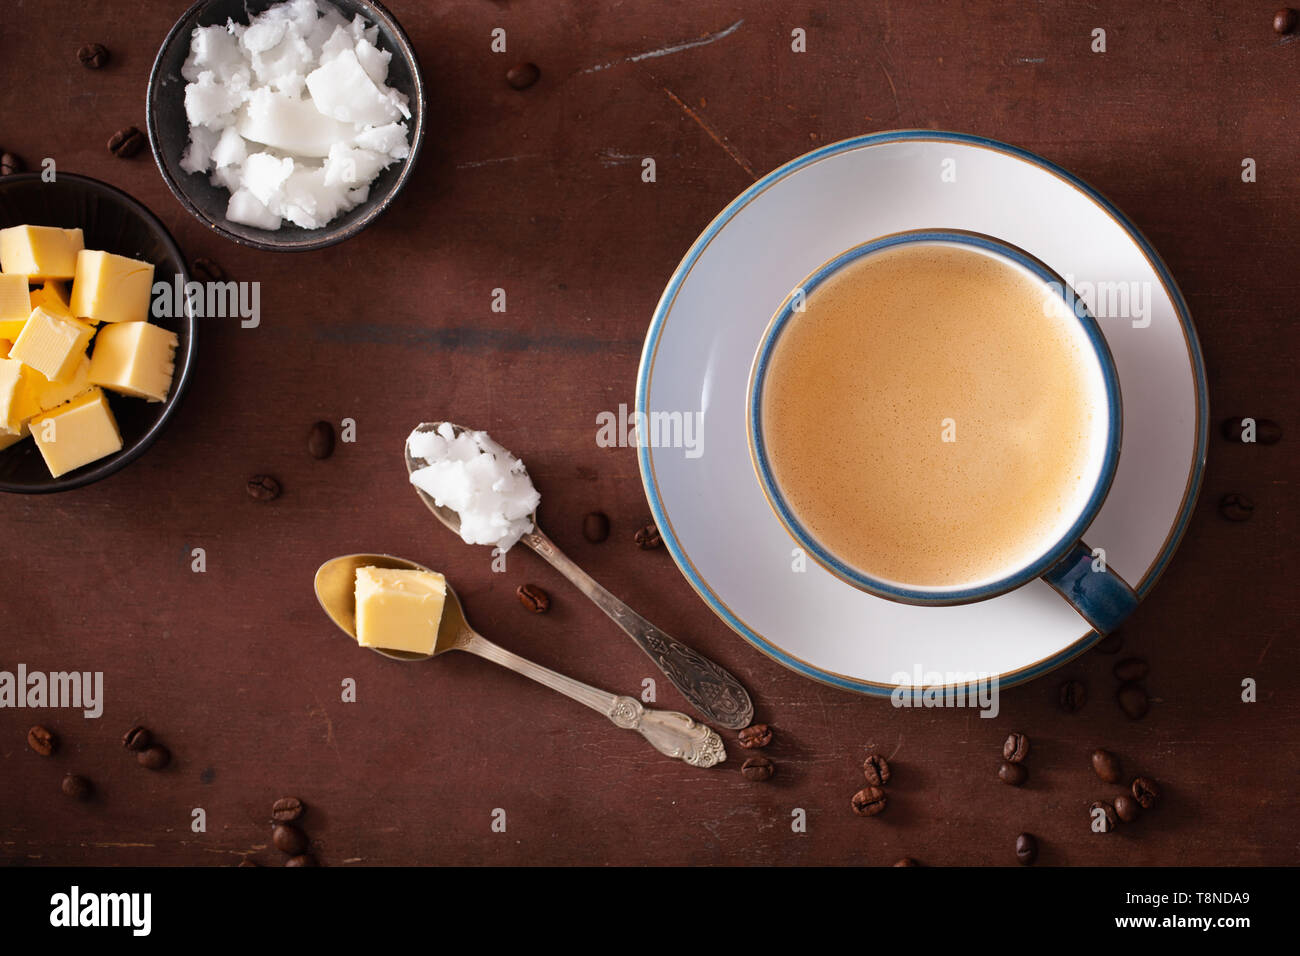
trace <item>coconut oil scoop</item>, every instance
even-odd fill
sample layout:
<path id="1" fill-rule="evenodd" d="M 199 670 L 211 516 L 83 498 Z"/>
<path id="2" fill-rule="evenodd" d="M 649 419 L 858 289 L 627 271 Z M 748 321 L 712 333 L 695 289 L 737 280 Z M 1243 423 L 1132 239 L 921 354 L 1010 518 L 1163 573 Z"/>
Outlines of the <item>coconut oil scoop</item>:
<path id="1" fill-rule="evenodd" d="M 505 550 L 520 542 L 535 551 L 587 596 L 638 645 L 699 713 L 725 728 L 740 729 L 753 722 L 753 704 L 746 690 L 734 676 L 711 660 L 655 626 L 600 585 L 566 555 L 538 528 L 536 510 L 541 500 L 521 461 L 484 433 L 446 422 L 419 424 L 406 439 L 405 460 L 412 485 L 424 503 L 440 521 L 468 543 L 493 546 Z"/>

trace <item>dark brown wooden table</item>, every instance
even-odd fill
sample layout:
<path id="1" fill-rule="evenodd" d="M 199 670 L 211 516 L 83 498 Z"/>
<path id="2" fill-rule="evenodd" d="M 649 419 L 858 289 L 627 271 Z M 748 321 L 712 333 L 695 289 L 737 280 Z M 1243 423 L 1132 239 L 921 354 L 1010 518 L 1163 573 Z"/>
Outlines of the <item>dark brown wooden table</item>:
<path id="1" fill-rule="evenodd" d="M 1044 864 L 1296 864 L 1297 820 L 1297 474 L 1297 84 L 1300 38 L 1273 35 L 1273 5 L 1241 1 L 1148 4 L 819 3 L 794 11 L 774 3 L 392 2 L 418 50 L 431 94 L 431 127 L 415 178 L 390 212 L 354 241 L 313 253 L 276 256 L 212 237 L 171 197 L 148 154 L 117 160 L 104 147 L 115 129 L 143 122 L 146 78 L 156 49 L 186 1 L 97 4 L 52 0 L 7 9 L 1 50 L 0 145 L 37 167 L 42 158 L 120 186 L 158 213 L 190 257 L 211 256 L 234 278 L 262 283 L 262 327 L 205 321 L 196 378 L 172 427 L 142 460 L 109 480 L 69 494 L 0 500 L 0 669 L 104 671 L 106 706 L 96 721 L 65 711 L 0 710 L 0 863 L 45 864 L 279 864 L 267 831 L 270 802 L 293 793 L 311 806 L 304 823 L 323 864 L 887 864 L 907 854 L 926 864 L 1011 864 L 1019 831 L 1039 834 Z M 1152 239 L 1186 293 L 1206 353 L 1214 424 L 1204 490 L 1185 539 L 1162 581 L 1124 631 L 1125 650 L 1150 659 L 1151 714 L 1131 723 L 1113 702 L 1112 658 L 1093 653 L 1006 696 L 996 721 L 967 712 L 902 711 L 800 678 L 749 647 L 698 600 L 664 550 L 640 552 L 631 535 L 649 515 L 633 450 L 596 446 L 596 414 L 629 402 L 649 313 L 678 260 L 713 215 L 756 177 L 820 143 L 898 126 L 971 131 L 1038 151 L 1106 192 Z M 409 489 L 397 455 L 412 423 L 444 417 L 480 425 L 524 458 L 544 497 L 544 525 L 557 542 L 615 592 L 737 673 L 776 732 L 777 778 L 763 786 L 742 780 L 733 735 L 726 767 L 704 772 L 654 755 L 640 738 L 517 676 L 465 655 L 407 667 L 358 651 L 326 622 L 310 587 L 316 565 L 332 555 L 359 550 L 395 552 L 446 570 L 484 634 L 577 678 L 633 694 L 655 669 L 604 617 L 531 553 L 511 552 L 506 573 L 435 525 Z M 1088 832 L 1087 802 L 1114 792 L 1092 776 L 1087 754 L 1102 744 L 1165 786 L 1162 809 L 1108 837 Z M 887 813 L 861 820 L 849 811 L 865 752 L 876 747 L 896 765 Z M 1217 424 L 1232 413 L 1277 419 L 1289 434 L 1273 447 L 1228 445 Z M 176 756 L 160 774 L 137 767 L 119 739 L 135 721 L 149 725 Z M 1032 735 L 1031 782 L 1014 791 L 993 775 L 1008 730 Z M 358 438 L 321 463 L 305 452 L 309 424 L 355 418 Z M 1067 676 L 1085 679 L 1093 697 L 1079 714 L 1058 712 L 1055 687 Z M 278 475 L 286 493 L 270 505 L 249 499 L 244 480 L 257 471 Z M 1231 524 L 1217 514 L 1219 497 L 1235 490 L 1255 499 L 1251 521 Z M 56 757 L 38 758 L 23 740 L 38 719 L 64 739 Z M 505 84 L 505 70 L 521 58 L 541 65 L 542 81 L 522 93 Z M 525 581 L 551 591 L 553 611 L 533 617 L 513 597 Z M 66 771 L 91 777 L 98 797 L 83 806 L 58 793 Z M 73 54 L 88 39 L 112 49 L 111 67 L 88 72 Z M 612 538 L 590 545 L 579 529 L 591 508 L 611 515 Z M 508 30 L 508 54 L 489 52 L 490 30 Z M 657 183 L 641 182 L 642 156 L 657 158 Z M 1258 681 L 1258 703 L 1240 702 L 1245 677 Z M 1093 28 L 1106 29 L 1107 53 L 1090 52 Z M 494 288 L 507 289 L 508 312 L 490 311 Z M 791 52 L 793 28 L 807 30 L 807 53 Z M 685 707 L 660 678 L 660 706 Z M 339 699 L 344 678 L 357 681 L 357 703 Z M 191 572 L 190 549 L 202 547 L 208 570 Z M 807 833 L 791 832 L 793 809 L 807 811 Z M 1258 181 L 1241 182 L 1243 158 L 1256 160 Z M 206 832 L 191 831 L 193 809 L 206 811 Z M 506 810 L 506 833 L 491 830 L 494 809 Z"/>

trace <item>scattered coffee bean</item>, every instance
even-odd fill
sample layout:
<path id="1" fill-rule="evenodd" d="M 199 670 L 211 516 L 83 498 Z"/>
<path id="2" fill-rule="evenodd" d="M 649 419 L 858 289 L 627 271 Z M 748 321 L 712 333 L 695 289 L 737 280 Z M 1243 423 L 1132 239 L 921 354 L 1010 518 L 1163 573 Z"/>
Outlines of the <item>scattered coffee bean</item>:
<path id="1" fill-rule="evenodd" d="M 643 550 L 648 550 L 657 548 L 662 545 L 662 540 L 656 525 L 653 523 L 649 523 L 637 531 L 634 536 L 635 543 Z"/>
<path id="2" fill-rule="evenodd" d="M 1294 8 L 1281 8 L 1275 14 L 1273 20 L 1273 28 L 1276 34 L 1287 34 L 1292 32 L 1296 27 L 1300 16 Z"/>
<path id="3" fill-rule="evenodd" d="M 1062 683 L 1058 691 L 1058 701 L 1061 709 L 1071 713 L 1079 711 L 1087 702 L 1087 687 L 1081 680 L 1070 680 Z"/>
<path id="4" fill-rule="evenodd" d="M 535 84 L 540 77 L 540 68 L 532 62 L 519 62 L 507 71 L 506 78 L 509 85 L 516 90 L 523 90 Z"/>
<path id="5" fill-rule="evenodd" d="M 518 587 L 516 594 L 523 606 L 534 613 L 544 613 L 550 608 L 550 598 L 546 591 L 534 584 L 526 584 Z"/>
<path id="6" fill-rule="evenodd" d="M 277 849 L 290 856 L 296 856 L 304 853 L 308 845 L 308 840 L 305 834 L 297 827 L 289 823 L 277 823 L 272 829 L 272 840 Z"/>
<path id="7" fill-rule="evenodd" d="M 82 65 L 90 69 L 99 69 L 105 66 L 110 58 L 109 51 L 100 43 L 89 43 L 80 47 L 77 52 L 77 58 Z"/>
<path id="8" fill-rule="evenodd" d="M 193 261 L 190 268 L 191 276 L 196 280 L 202 282 L 225 282 L 227 277 L 221 266 L 212 259 L 205 257 L 201 257 Z"/>
<path id="9" fill-rule="evenodd" d="M 1128 794 L 1120 794 L 1114 800 L 1113 804 L 1117 817 L 1122 821 L 1128 823 L 1134 822 L 1140 815 L 1141 807 L 1137 800 Z"/>
<path id="10" fill-rule="evenodd" d="M 292 821 L 304 814 L 305 806 L 301 800 L 295 797 L 284 797 L 275 801 L 272 808 L 272 820 L 281 824 Z"/>
<path id="11" fill-rule="evenodd" d="M 1117 825 L 1117 818 L 1114 808 L 1110 803 L 1103 801 L 1095 801 L 1089 805 L 1089 815 L 1090 827 L 1094 832 L 1105 833 L 1113 831 Z M 1101 815 L 1096 812 L 1102 810 Z"/>
<path id="12" fill-rule="evenodd" d="M 75 799 L 82 800 L 89 798 L 92 789 L 92 784 L 88 779 L 79 775 L 69 773 L 64 776 L 61 785 L 62 792 L 66 795 Z"/>
<path id="13" fill-rule="evenodd" d="M 769 780 L 775 773 L 775 766 L 768 758 L 761 756 L 754 756 L 746 759 L 741 769 L 742 775 L 748 780 L 758 782 Z"/>
<path id="14" fill-rule="evenodd" d="M 1222 498 L 1219 505 L 1220 514 L 1229 521 L 1238 522 L 1244 522 L 1250 518 L 1254 509 L 1254 504 L 1252 499 L 1240 493 L 1229 493 Z"/>
<path id="15" fill-rule="evenodd" d="M 1028 772 L 1023 764 L 1004 761 L 999 766 L 997 775 L 1001 781 L 1011 786 L 1018 787 L 1023 785 L 1027 781 Z"/>
<path id="16" fill-rule="evenodd" d="M 1104 749 L 1099 748 L 1093 751 L 1091 758 L 1092 767 L 1100 779 L 1108 783 L 1117 783 L 1122 776 L 1120 761 L 1114 754 Z"/>
<path id="17" fill-rule="evenodd" d="M 1145 716 L 1149 709 L 1149 698 L 1143 686 L 1137 683 L 1125 683 L 1118 689 L 1116 697 L 1121 710 L 1131 719 L 1136 720 Z"/>
<path id="18" fill-rule="evenodd" d="M 1158 786 L 1154 780 L 1140 776 L 1133 780 L 1130 788 L 1133 796 L 1143 809 L 1152 809 L 1159 801 L 1161 793 Z"/>
<path id="19" fill-rule="evenodd" d="M 1114 676 L 1122 682 L 1139 681 L 1145 679 L 1149 672 L 1149 665 L 1144 659 L 1133 657 L 1119 660 L 1113 668 Z"/>
<path id="20" fill-rule="evenodd" d="M 903 857 L 894 863 L 892 867 L 919 867 L 920 864 L 912 858 L 908 857 Z"/>
<path id="21" fill-rule="evenodd" d="M 860 816 L 873 816 L 882 812 L 887 804 L 887 797 L 884 791 L 878 787 L 870 786 L 855 793 L 851 802 L 853 812 Z"/>
<path id="22" fill-rule="evenodd" d="M 137 752 L 145 750 L 152 743 L 152 736 L 149 730 L 142 726 L 135 726 L 125 733 L 122 740 L 123 747 L 129 751 Z"/>
<path id="23" fill-rule="evenodd" d="M 237 866 L 240 867 L 256 867 L 260 864 L 258 864 L 250 858 L 243 858 Z"/>
<path id="24" fill-rule="evenodd" d="M 1123 643 L 1123 637 L 1119 632 L 1115 632 L 1104 637 L 1094 645 L 1094 650 L 1102 654 L 1113 654 L 1119 651 Z"/>
<path id="25" fill-rule="evenodd" d="M 1023 865 L 1032 865 L 1038 857 L 1038 843 L 1033 834 L 1025 832 L 1018 835 L 1015 844 L 1015 853 L 1018 861 Z"/>
<path id="26" fill-rule="evenodd" d="M 108 150 L 119 158 L 130 158 L 139 153 L 146 143 L 146 139 L 143 133 L 135 126 L 128 126 L 113 134 L 107 145 Z"/>
<path id="27" fill-rule="evenodd" d="M 58 743 L 57 737 L 45 727 L 39 725 L 31 727 L 27 735 L 27 743 L 32 750 L 42 756 L 49 756 L 57 749 Z"/>
<path id="28" fill-rule="evenodd" d="M 867 782 L 874 787 L 882 786 L 888 782 L 891 776 L 891 769 L 887 760 L 882 754 L 872 753 L 864 760 L 863 771 Z"/>
<path id="29" fill-rule="evenodd" d="M 23 172 L 25 168 L 25 165 L 21 158 L 14 154 L 7 152 L 3 152 L 0 156 L 0 174 L 5 176 Z"/>
<path id="30" fill-rule="evenodd" d="M 312 458 L 319 460 L 327 459 L 333 454 L 335 447 L 335 433 L 332 424 L 326 421 L 317 421 L 310 427 L 309 431 L 307 447 Z"/>
<path id="31" fill-rule="evenodd" d="M 773 732 L 767 724 L 755 724 L 741 730 L 738 735 L 741 747 L 747 749 L 755 749 L 767 747 L 772 742 Z"/>
<path id="32" fill-rule="evenodd" d="M 267 475 L 254 475 L 246 484 L 247 493 L 254 499 L 260 501 L 271 501 L 277 499 L 280 495 L 282 490 L 280 484 L 274 477 Z"/>
<path id="33" fill-rule="evenodd" d="M 610 520 L 603 512 L 595 511 L 589 513 L 584 517 L 582 529 L 583 535 L 589 542 L 598 543 L 605 541 L 609 537 L 610 529 Z"/>
<path id="34" fill-rule="evenodd" d="M 154 744 L 137 754 L 137 759 L 140 765 L 151 770 L 161 770 L 168 766 L 171 760 L 171 753 L 165 746 Z"/>
<path id="35" fill-rule="evenodd" d="M 319 865 L 314 857 L 309 854 L 300 854 L 286 861 L 284 865 L 287 867 L 316 867 Z"/>
<path id="36" fill-rule="evenodd" d="M 1003 755 L 1006 760 L 1012 763 L 1021 763 L 1026 757 L 1030 748 L 1029 738 L 1025 734 L 1018 732 L 1012 732 L 1006 739 L 1003 746 Z"/>
<path id="37" fill-rule="evenodd" d="M 1265 445 L 1273 445 L 1280 441 L 1283 433 L 1280 425 L 1275 421 L 1268 419 L 1255 419 L 1254 436 L 1255 443 Z M 1224 438 L 1233 443 L 1243 443 L 1245 428 L 1242 423 L 1247 416 L 1236 416 L 1224 420 L 1221 429 Z"/>

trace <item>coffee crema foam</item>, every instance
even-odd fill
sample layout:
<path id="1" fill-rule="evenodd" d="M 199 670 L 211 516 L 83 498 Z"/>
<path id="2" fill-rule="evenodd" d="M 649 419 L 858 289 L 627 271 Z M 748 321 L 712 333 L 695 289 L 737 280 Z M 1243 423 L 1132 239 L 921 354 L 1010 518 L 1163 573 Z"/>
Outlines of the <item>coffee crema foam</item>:
<path id="1" fill-rule="evenodd" d="M 869 253 L 842 267 L 808 295 L 803 312 L 791 314 L 770 354 L 762 398 L 763 437 L 773 478 L 799 523 L 833 556 L 873 578 L 915 587 L 965 587 L 995 581 L 1038 558 L 1065 533 L 1084 506 L 1097 478 L 1107 428 L 1101 372 L 1082 329 L 1064 302 L 1056 310 L 1042 281 L 1009 262 L 957 245 L 918 242 Z"/>

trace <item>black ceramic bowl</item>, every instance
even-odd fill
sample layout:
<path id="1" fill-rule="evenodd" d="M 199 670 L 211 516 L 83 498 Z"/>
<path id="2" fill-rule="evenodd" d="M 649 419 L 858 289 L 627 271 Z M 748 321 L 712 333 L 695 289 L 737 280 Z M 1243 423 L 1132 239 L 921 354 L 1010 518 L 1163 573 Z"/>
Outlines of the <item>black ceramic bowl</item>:
<path id="1" fill-rule="evenodd" d="M 207 175 L 186 173 L 179 164 L 188 142 L 189 127 L 184 105 L 185 81 L 180 72 L 189 54 L 191 35 L 194 28 L 225 24 L 229 18 L 243 24 L 278 0 L 199 0 L 179 20 L 167 35 L 155 60 L 149 80 L 146 107 L 147 129 L 153 155 L 166 183 L 182 204 L 209 229 L 241 244 L 272 251 L 302 251 L 329 246 L 358 234 L 385 210 L 410 177 L 423 139 L 426 102 L 423 81 L 414 49 L 402 28 L 381 4 L 364 0 L 320 0 L 321 4 L 330 3 L 350 21 L 357 14 L 379 29 L 379 47 L 393 54 L 386 83 L 408 96 L 411 118 L 406 121 L 410 134 L 410 156 L 387 167 L 371 185 L 369 200 L 318 229 L 304 229 L 286 221 L 277 231 L 229 222 L 224 216 L 231 193 L 209 183 Z"/>
<path id="2" fill-rule="evenodd" d="M 45 183 L 36 172 L 0 177 L 0 228 L 24 224 L 83 229 L 85 247 L 152 262 L 155 266 L 155 280 L 172 282 L 178 273 L 186 283 L 190 279 L 183 255 L 161 222 L 145 207 L 116 188 L 90 178 L 59 172 L 55 182 Z M 149 321 L 175 332 L 178 337 L 173 382 L 167 401 L 155 403 L 110 393 L 108 397 L 124 441 L 120 452 L 52 479 L 38 449 L 29 438 L 0 451 L 0 491 L 36 493 L 62 491 L 86 485 L 116 472 L 142 455 L 170 420 L 188 384 L 195 357 L 195 320 L 187 307 L 185 315 L 171 318 L 150 316 Z"/>

